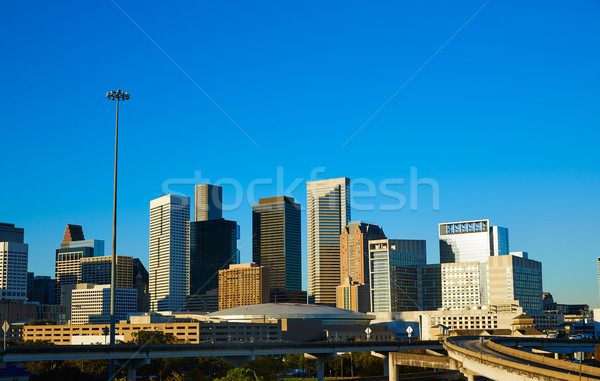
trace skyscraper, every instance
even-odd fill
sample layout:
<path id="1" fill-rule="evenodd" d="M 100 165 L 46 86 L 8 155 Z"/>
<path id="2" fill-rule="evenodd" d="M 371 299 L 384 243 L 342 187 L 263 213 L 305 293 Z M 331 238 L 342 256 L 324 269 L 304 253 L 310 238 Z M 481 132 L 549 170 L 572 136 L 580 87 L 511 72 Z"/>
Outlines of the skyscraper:
<path id="1" fill-rule="evenodd" d="M 169 194 L 156 199 L 150 202 L 150 218 L 149 251 L 150 263 L 149 267 L 150 311 L 177 311 L 183 309 L 185 305 L 186 296 L 189 290 L 189 231 L 190 201 L 188 197 Z"/>
<path id="2" fill-rule="evenodd" d="M 111 285 L 111 276 L 112 256 L 95 257 L 80 258 L 80 271 L 77 283 L 91 283 L 103 285 Z M 132 264 L 133 257 L 117 255 L 116 266 L 116 284 L 117 288 L 132 288 L 133 272 Z"/>
<path id="3" fill-rule="evenodd" d="M 134 258 L 132 264 L 132 282 L 133 286 L 137 291 L 137 312 L 149 312 L 149 274 L 142 262 L 138 258 Z"/>
<path id="4" fill-rule="evenodd" d="M 222 217 L 222 187 L 210 184 L 200 184 L 195 186 L 195 196 L 194 219 L 196 221 L 203 221 L 223 218 Z"/>
<path id="5" fill-rule="evenodd" d="M 83 232 L 81 225 L 67 224 L 66 227 L 64 236 L 63 240 L 61 244 L 61 248 L 68 247 L 68 243 L 76 241 L 81 241 L 85 240 Z"/>
<path id="6" fill-rule="evenodd" d="M 27 296 L 27 285 L 28 245 L 24 243 L 24 230 L 21 228 L 16 228 L 14 224 L 2 223 L 0 226 L 0 299 L 15 299 L 26 300 Z"/>
<path id="7" fill-rule="evenodd" d="M 307 182 L 307 226 L 308 256 L 308 302 L 336 306 L 336 287 L 340 282 L 340 235 L 343 229 L 350 221 L 351 217 L 350 194 L 350 180 L 346 178 L 338 178 L 336 179 L 322 180 Z"/>
<path id="8" fill-rule="evenodd" d="M 38 302 L 40 304 L 46 305 L 55 304 L 56 298 L 56 284 L 55 280 L 50 278 L 50 276 L 36 276 L 35 277 L 33 273 L 29 273 L 33 276 L 30 277 L 31 282 L 28 281 L 28 301 Z"/>
<path id="9" fill-rule="evenodd" d="M 222 219 L 218 219 L 190 222 L 190 294 L 197 296 L 218 288 L 218 271 L 225 268 L 230 264 L 235 264 L 239 262 L 237 246 L 237 239 L 239 239 L 238 226 L 236 222 Z"/>
<path id="10" fill-rule="evenodd" d="M 6 223 L 0 223 L 0 242 L 5 242 L 24 243 L 24 228 L 17 228 L 14 224 Z"/>
<path id="11" fill-rule="evenodd" d="M 382 239 L 369 241 L 369 247 L 371 298 L 372 312 L 392 312 L 414 310 L 419 310 L 418 267 L 426 264 L 426 240 L 406 240 Z"/>
<path id="12" fill-rule="evenodd" d="M 378 225 L 360 222 L 350 222 L 342 231 L 340 238 L 340 284 L 337 288 L 337 307 L 349 309 L 359 312 L 369 312 L 370 308 L 369 286 L 369 252 L 368 241 L 386 238 L 384 232 Z"/>
<path id="13" fill-rule="evenodd" d="M 481 220 L 465 221 L 439 224 L 440 262 L 445 263 L 470 262 L 475 261 L 482 262 L 486 262 L 489 256 L 509 255 L 508 229 L 501 227 L 489 225 L 489 220 Z"/>
<path id="14" fill-rule="evenodd" d="M 252 221 L 253 225 L 253 262 L 269 268 L 270 274 L 270 288 L 279 288 L 287 290 L 301 290 L 301 233 L 300 229 L 301 211 L 300 204 L 295 203 L 293 198 L 280 196 L 269 198 L 260 199 L 259 204 L 253 205 Z"/>

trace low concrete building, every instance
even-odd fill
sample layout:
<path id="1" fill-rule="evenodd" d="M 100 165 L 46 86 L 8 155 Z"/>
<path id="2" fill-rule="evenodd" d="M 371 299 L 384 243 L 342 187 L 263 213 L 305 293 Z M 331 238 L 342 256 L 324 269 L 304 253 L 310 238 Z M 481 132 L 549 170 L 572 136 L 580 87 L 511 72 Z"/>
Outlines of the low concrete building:
<path id="1" fill-rule="evenodd" d="M 249 323 L 219 321 L 191 314 L 171 315 L 149 314 L 131 316 L 129 323 L 122 321 L 117 324 L 115 332 L 117 337 L 126 342 L 133 340 L 133 333 L 141 331 L 158 331 L 171 335 L 181 343 L 199 343 L 203 341 L 223 342 L 232 341 L 264 341 L 281 339 L 281 325 L 276 321 L 255 322 Z M 72 324 L 70 325 L 25 325 L 22 329 L 22 340 L 48 341 L 58 345 L 85 344 L 104 343 L 103 330 L 109 326 L 105 324 L 94 324 L 80 325 Z"/>
<path id="2" fill-rule="evenodd" d="M 366 338 L 365 329 L 370 326 L 373 315 L 328 306 L 318 305 L 283 303 L 270 303 L 264 304 L 239 307 L 216 312 L 206 315 L 222 321 L 251 323 L 256 322 L 277 322 L 281 328 L 281 339 L 295 341 L 323 340 L 336 338 L 343 340 L 353 336 L 356 340 Z M 377 336 L 382 340 L 393 337 L 393 332 L 382 332 Z"/>
<path id="3" fill-rule="evenodd" d="M 432 340 L 439 339 L 442 332 L 449 334 L 456 330 L 482 330 L 511 329 L 513 319 L 523 313 L 522 308 L 517 305 L 498 306 L 488 305 L 470 308 L 472 309 L 454 310 L 447 310 L 441 309 L 434 311 L 410 311 L 391 313 L 372 313 L 376 316 L 372 323 L 385 325 L 395 333 L 397 337 L 403 338 L 407 337 L 406 329 L 410 326 L 413 330 L 412 337 L 419 337 L 423 340 Z"/>

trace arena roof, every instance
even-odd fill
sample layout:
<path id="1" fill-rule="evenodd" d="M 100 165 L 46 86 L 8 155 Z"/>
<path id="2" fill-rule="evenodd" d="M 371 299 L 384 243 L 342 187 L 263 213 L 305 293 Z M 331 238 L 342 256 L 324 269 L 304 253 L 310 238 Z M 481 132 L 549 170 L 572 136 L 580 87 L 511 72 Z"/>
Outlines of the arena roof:
<path id="1" fill-rule="evenodd" d="M 238 307 L 219 311 L 208 314 L 209 317 L 230 321 L 247 321 L 265 319 L 320 319 L 331 324 L 347 324 L 364 323 L 368 324 L 375 316 L 353 311 L 320 305 L 299 304 L 287 303 L 268 303 Z"/>

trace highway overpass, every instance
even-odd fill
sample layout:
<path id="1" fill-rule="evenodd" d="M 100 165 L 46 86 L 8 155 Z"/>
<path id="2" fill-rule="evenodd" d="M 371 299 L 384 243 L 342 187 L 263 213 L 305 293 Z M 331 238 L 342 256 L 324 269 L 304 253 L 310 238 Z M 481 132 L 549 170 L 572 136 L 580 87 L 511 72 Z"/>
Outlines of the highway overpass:
<path id="1" fill-rule="evenodd" d="M 160 344 L 142 345 L 122 344 L 111 346 L 104 345 L 54 346 L 34 346 L 22 345 L 10 346 L 2 353 L 0 361 L 9 362 L 62 360 L 75 360 L 86 359 L 90 360 L 107 359 L 115 359 L 120 365 L 121 369 L 127 369 L 128 379 L 135 380 L 135 369 L 148 363 L 154 358 L 218 356 L 237 367 L 259 355 L 273 355 L 301 353 L 309 358 L 317 360 L 318 379 L 322 381 L 324 377 L 324 360 L 334 357 L 341 352 L 358 352 L 373 351 L 385 358 L 386 365 L 383 369 L 388 369 L 387 361 L 389 352 L 400 352 L 408 350 L 443 349 L 442 343 L 435 341 L 416 341 L 409 342 L 400 341 L 320 342 L 251 342 L 214 343 L 208 342 L 197 344 Z"/>
<path id="2" fill-rule="evenodd" d="M 594 346 L 600 344 L 598 341 L 591 341 L 578 343 L 574 341 L 550 339 L 529 339 L 495 338 L 471 337 L 451 337 L 444 342 L 444 346 L 450 358 L 456 361 L 455 366 L 472 381 L 477 374 L 495 380 L 509 381 L 516 380 L 600 380 L 600 368 L 596 368 L 538 355 L 529 352 L 530 348 L 536 348 L 540 350 L 559 350 L 559 353 L 573 352 L 583 350 L 592 352 Z M 521 349 L 509 348 L 518 345 Z"/>

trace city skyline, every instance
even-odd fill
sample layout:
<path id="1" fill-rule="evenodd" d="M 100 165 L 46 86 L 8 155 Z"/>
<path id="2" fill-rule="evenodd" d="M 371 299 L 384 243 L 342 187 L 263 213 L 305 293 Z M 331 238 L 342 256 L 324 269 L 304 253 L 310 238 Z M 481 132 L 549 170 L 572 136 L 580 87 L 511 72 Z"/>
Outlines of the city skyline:
<path id="1" fill-rule="evenodd" d="M 0 63 L 7 76 L 3 95 L 5 154 L 11 161 L 2 170 L 10 185 L 1 188 L 0 220 L 25 229 L 25 241 L 29 246 L 29 271 L 50 276 L 55 253 L 67 222 L 84 226 L 87 238 L 110 240 L 115 105 L 103 98 L 106 91 L 121 88 L 132 95 L 121 107 L 117 254 L 141 259 L 148 269 L 148 202 L 171 190 L 193 198 L 193 186 L 205 181 L 235 179 L 243 190 L 241 206 L 226 215 L 241 226 L 241 262 L 251 262 L 251 204 L 264 197 L 291 196 L 306 209 L 305 181 L 342 177 L 357 181 L 354 196 L 370 187 L 357 180 L 369 178 L 377 191 L 374 199 L 354 198 L 351 218 L 379 224 L 389 237 L 427 240 L 428 263 L 438 262 L 438 223 L 488 218 L 491 224 L 510 229 L 510 246 L 544 263 L 544 289 L 562 303 L 585 303 L 599 307 L 597 270 L 591 264 L 600 254 L 595 244 L 595 220 L 600 211 L 600 162 L 596 153 L 599 89 L 598 4 L 589 1 L 569 5 L 569 13 L 560 2 L 546 3 L 543 8 L 527 4 L 490 2 L 431 61 L 427 62 L 480 8 L 484 2 L 371 5 L 329 4 L 235 6 L 187 4 L 165 10 L 154 5 L 122 4 L 124 10 L 155 43 L 149 40 L 114 4 L 74 4 L 67 11 L 43 2 L 32 7 L 11 2 L 0 26 L 10 38 L 5 53 L 14 58 Z M 434 179 L 439 186 L 439 206 L 435 209 L 430 185 L 420 185 L 416 201 L 411 195 L 411 166 L 419 179 Z M 401 210 L 381 210 L 399 201 L 380 192 L 380 184 L 401 178 L 387 188 L 402 194 L 406 202 Z M 237 195 L 232 184 L 223 190 L 224 203 L 233 204 Z M 302 223 L 302 274 L 306 274 L 306 230 Z M 121 38 L 108 38 L 106 23 L 122 28 Z M 399 93 L 369 122 L 369 118 L 400 88 Z M 197 87 L 201 87 L 231 119 L 224 115 Z M 403 88 L 403 84 L 425 63 L 429 63 Z M 255 189 L 253 202 L 246 200 L 252 185 Z M 168 133 L 176 144 L 164 144 Z"/>

